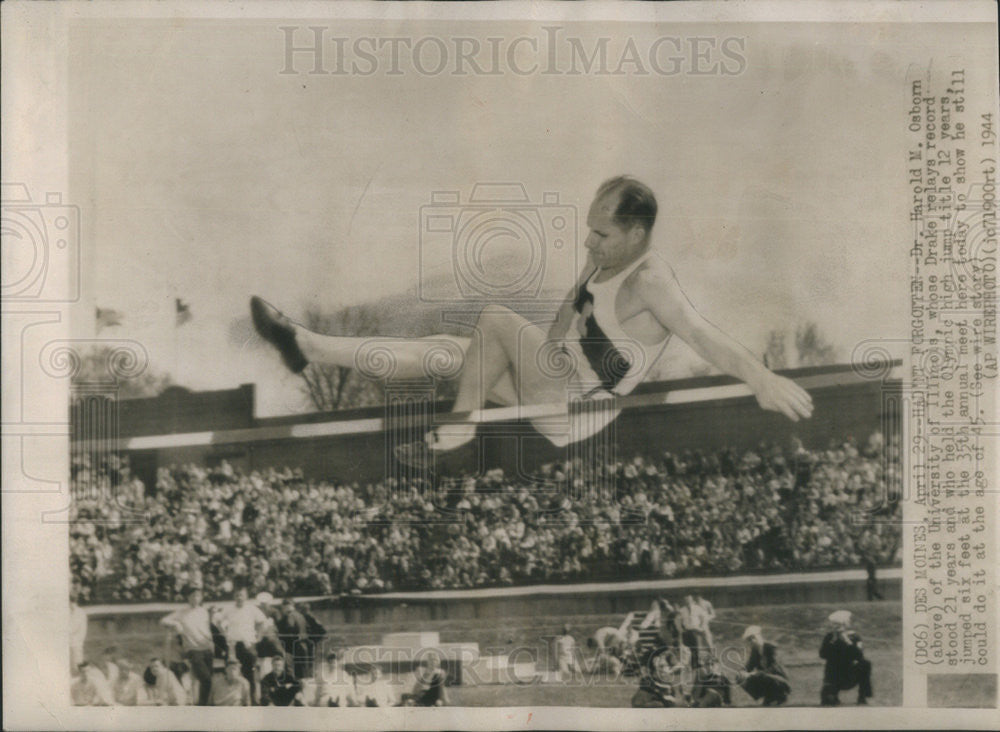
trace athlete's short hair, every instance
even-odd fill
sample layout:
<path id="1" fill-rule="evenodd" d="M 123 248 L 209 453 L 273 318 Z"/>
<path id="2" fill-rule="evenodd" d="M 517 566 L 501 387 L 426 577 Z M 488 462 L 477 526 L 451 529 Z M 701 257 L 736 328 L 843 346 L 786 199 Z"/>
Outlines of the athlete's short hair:
<path id="1" fill-rule="evenodd" d="M 599 186 L 596 196 L 597 200 L 615 192 L 620 196 L 612 220 L 623 229 L 629 230 L 636 226 L 641 226 L 647 235 L 651 232 L 657 216 L 658 206 L 655 196 L 651 189 L 643 183 L 628 175 L 620 175 L 607 180 Z"/>

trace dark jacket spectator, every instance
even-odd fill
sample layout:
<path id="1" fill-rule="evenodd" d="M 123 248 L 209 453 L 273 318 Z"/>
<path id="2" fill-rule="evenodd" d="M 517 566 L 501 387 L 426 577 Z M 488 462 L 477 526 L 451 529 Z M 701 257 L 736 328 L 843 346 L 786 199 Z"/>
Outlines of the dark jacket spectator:
<path id="1" fill-rule="evenodd" d="M 830 622 L 834 627 L 823 639 L 819 654 L 825 661 L 824 676 L 821 691 L 821 705 L 826 706 L 839 705 L 839 692 L 858 687 L 857 704 L 865 704 L 872 695 L 871 674 L 871 662 L 864 657 L 862 641 L 859 634 L 849 628 L 851 617 L 849 611 L 838 611 L 830 615 Z"/>
<path id="2" fill-rule="evenodd" d="M 277 655 L 272 658 L 272 671 L 263 677 L 261 681 L 261 703 L 265 706 L 304 706 L 302 695 L 302 684 L 286 666 L 284 656 Z"/>
<path id="3" fill-rule="evenodd" d="M 695 680 L 691 690 L 692 706 L 701 707 L 731 706 L 731 681 L 721 673 L 717 661 L 710 660 L 695 671 Z"/>
<path id="4" fill-rule="evenodd" d="M 280 612 L 276 618 L 276 626 L 279 639 L 285 652 L 292 660 L 294 674 L 301 679 L 312 675 L 314 652 L 314 645 L 309 632 L 309 624 L 304 615 L 295 608 L 294 602 L 290 599 L 286 599 L 282 604 Z"/>
<path id="5" fill-rule="evenodd" d="M 632 708 L 672 708 L 680 705 L 682 696 L 675 678 L 677 674 L 682 672 L 685 666 L 680 660 L 676 651 L 670 646 L 655 650 L 649 657 L 642 671 L 639 688 L 632 698 L 631 703 Z"/>
<path id="6" fill-rule="evenodd" d="M 415 682 L 412 692 L 404 700 L 405 704 L 411 706 L 445 706 L 449 703 L 446 691 L 447 673 L 441 666 L 440 658 L 434 654 L 430 654 L 415 672 Z"/>
<path id="7" fill-rule="evenodd" d="M 743 637 L 749 648 L 749 657 L 745 667 L 746 674 L 742 682 L 742 688 L 755 700 L 762 700 L 763 706 L 779 705 L 785 702 L 790 692 L 790 687 L 787 674 L 777 659 L 777 646 L 764 640 L 759 626 L 750 626 L 745 632 Z"/>

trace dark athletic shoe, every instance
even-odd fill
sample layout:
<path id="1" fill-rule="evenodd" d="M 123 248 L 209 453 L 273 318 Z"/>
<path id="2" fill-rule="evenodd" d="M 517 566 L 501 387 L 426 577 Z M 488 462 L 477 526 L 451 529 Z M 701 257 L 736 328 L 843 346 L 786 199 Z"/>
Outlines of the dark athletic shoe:
<path id="1" fill-rule="evenodd" d="M 278 310 L 259 297 L 253 296 L 250 302 L 250 306 L 253 323 L 260 336 L 278 349 L 285 364 L 293 373 L 300 373 L 308 365 L 308 361 L 296 342 L 294 328 L 290 320 Z"/>

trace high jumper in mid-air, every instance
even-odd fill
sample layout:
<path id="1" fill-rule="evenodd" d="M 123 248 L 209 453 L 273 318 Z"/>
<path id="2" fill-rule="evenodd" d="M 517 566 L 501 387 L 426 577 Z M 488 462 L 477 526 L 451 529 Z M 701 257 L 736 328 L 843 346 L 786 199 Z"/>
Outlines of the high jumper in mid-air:
<path id="1" fill-rule="evenodd" d="M 587 216 L 586 265 L 547 330 L 506 307 L 490 303 L 483 308 L 470 338 L 442 335 L 419 338 L 378 338 L 380 347 L 391 349 L 396 378 L 425 377 L 429 352 L 446 341 L 461 355 L 457 396 L 451 410 L 464 416 L 432 428 L 423 443 L 409 446 L 399 457 L 409 462 L 425 462 L 432 453 L 451 451 L 473 440 L 486 402 L 507 406 L 570 403 L 572 394 L 595 400 L 627 395 L 645 378 L 674 333 L 710 364 L 747 384 L 762 408 L 779 412 L 794 421 L 812 416 L 813 404 L 809 394 L 792 380 L 774 373 L 732 337 L 703 317 L 689 301 L 671 267 L 651 250 L 651 237 L 659 206 L 650 187 L 627 175 L 606 180 L 598 189 Z M 318 334 L 293 321 L 256 295 L 251 300 L 251 314 L 258 333 L 278 349 L 287 367 L 298 374 L 310 363 L 356 367 L 359 351 L 371 338 Z M 607 421 L 590 420 L 588 428 L 566 431 L 565 424 L 542 417 L 531 420 L 535 427 L 556 445 L 587 438 L 607 425 Z M 568 361 L 569 368 L 549 368 L 553 354 Z"/>

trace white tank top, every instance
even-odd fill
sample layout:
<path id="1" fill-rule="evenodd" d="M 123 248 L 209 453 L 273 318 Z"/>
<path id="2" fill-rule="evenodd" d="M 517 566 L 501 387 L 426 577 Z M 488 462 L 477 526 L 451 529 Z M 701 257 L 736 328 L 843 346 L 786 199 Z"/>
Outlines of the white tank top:
<path id="1" fill-rule="evenodd" d="M 594 278 L 602 270 L 596 269 L 581 287 L 574 305 L 576 313 L 568 335 L 578 352 L 578 373 L 585 384 L 593 384 L 595 391 L 602 390 L 621 395 L 628 394 L 642 381 L 663 352 L 670 339 L 670 333 L 655 344 L 643 344 L 627 334 L 619 321 L 615 311 L 615 304 L 621 283 L 651 256 L 647 253 L 607 281 L 595 283 Z"/>

